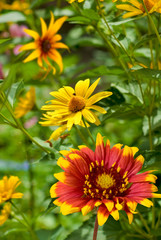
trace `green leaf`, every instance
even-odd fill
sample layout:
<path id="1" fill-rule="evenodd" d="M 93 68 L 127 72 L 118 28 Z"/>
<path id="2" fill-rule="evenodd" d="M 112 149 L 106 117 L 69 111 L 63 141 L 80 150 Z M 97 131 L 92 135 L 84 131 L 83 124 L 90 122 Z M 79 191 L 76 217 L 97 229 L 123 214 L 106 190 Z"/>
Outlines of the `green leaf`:
<path id="1" fill-rule="evenodd" d="M 100 66 L 96 68 L 89 70 L 79 75 L 80 78 L 93 77 L 98 77 L 106 75 L 119 75 L 124 74 L 124 71 L 120 68 L 113 67 L 107 68 L 107 67 L 103 65 L 101 66 Z"/>
<path id="2" fill-rule="evenodd" d="M 68 237 L 64 239 L 66 240 L 78 240 L 79 237 L 79 240 L 89 240 L 93 239 L 93 233 L 94 229 L 95 217 L 91 217 L 93 218 L 90 218 L 90 220 L 84 222 L 82 226 L 78 229 L 74 231 L 69 235 L 68 236 Z M 103 232 L 102 227 L 99 227 L 98 232 L 97 238 L 102 240 L 106 240 L 106 236 Z"/>
<path id="3" fill-rule="evenodd" d="M 19 92 L 23 89 L 24 85 L 24 83 L 25 82 L 22 81 L 12 84 L 12 86 L 8 93 L 7 92 L 8 96 L 8 99 L 11 105 L 13 106 L 14 102 L 15 102 L 15 98 L 16 98 L 18 94 L 19 96 Z"/>
<path id="4" fill-rule="evenodd" d="M 137 74 L 139 76 L 141 77 L 139 78 L 150 79 L 155 79 L 159 81 L 160 83 L 161 81 L 161 70 L 156 70 L 148 68 L 141 68 L 143 69 L 136 70 L 133 72 L 130 73 L 134 75 Z"/>
<path id="5" fill-rule="evenodd" d="M 6 38 L 4 39 L 0 39 L 0 44 L 2 44 L 8 41 L 10 41 L 10 38 Z"/>
<path id="6" fill-rule="evenodd" d="M 76 16 L 74 17 L 70 17 L 67 21 L 76 24 L 74 23 L 81 24 L 90 24 L 91 22 L 91 20 L 83 16 Z"/>
<path id="7" fill-rule="evenodd" d="M 161 109 L 158 109 L 155 113 L 155 114 L 156 115 L 152 116 L 151 121 L 151 125 L 152 131 L 155 131 L 156 129 L 160 129 L 161 125 Z M 149 127 L 148 118 L 149 117 L 145 116 L 143 122 L 143 130 L 144 136 L 148 134 L 149 130 Z"/>
<path id="8" fill-rule="evenodd" d="M 0 23 L 15 22 L 25 21 L 26 19 L 26 17 L 21 13 L 17 11 L 11 11 L 13 12 L 4 13 L 6 14 L 1 14 L 0 19 Z"/>
<path id="9" fill-rule="evenodd" d="M 85 9 L 82 11 L 82 15 L 88 18 L 89 19 L 97 21 L 101 18 L 100 17 L 98 13 L 92 9 Z"/>
<path id="10" fill-rule="evenodd" d="M 114 87 L 111 87 L 106 90 L 109 91 L 113 93 L 110 97 L 103 99 L 98 103 L 101 104 L 103 106 L 112 106 L 116 105 L 120 104 L 119 105 L 125 102 L 125 99 L 123 95 L 118 89 Z"/>

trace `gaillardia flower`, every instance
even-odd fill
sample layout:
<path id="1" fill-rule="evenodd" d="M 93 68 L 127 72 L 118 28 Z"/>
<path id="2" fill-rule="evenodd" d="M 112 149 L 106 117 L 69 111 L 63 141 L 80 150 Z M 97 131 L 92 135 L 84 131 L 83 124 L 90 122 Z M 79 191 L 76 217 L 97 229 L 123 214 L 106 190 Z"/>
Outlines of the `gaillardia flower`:
<path id="1" fill-rule="evenodd" d="M 22 198 L 23 194 L 19 192 L 15 192 L 16 188 L 20 185 L 21 182 L 17 176 L 10 176 L 9 178 L 6 176 L 5 175 L 1 181 L 0 179 L 0 204 L 4 202 L 13 198 Z"/>
<path id="2" fill-rule="evenodd" d="M 123 18 L 126 18 L 142 14 L 146 14 L 145 8 L 146 6 L 147 11 L 151 14 L 151 13 L 156 12 L 161 13 L 161 1 L 155 0 L 143 0 L 145 5 L 145 7 L 144 6 L 142 2 L 138 0 L 123 0 L 120 2 L 125 2 L 125 4 L 122 4 L 116 5 L 117 8 L 123 10 L 127 11 L 129 12 L 125 14 L 124 13 Z M 116 2 L 116 0 L 112 0 L 115 2 Z"/>
<path id="3" fill-rule="evenodd" d="M 33 87 L 31 87 L 29 91 L 28 91 L 24 97 L 20 97 L 19 100 L 17 107 L 15 109 L 14 113 L 16 118 L 21 118 L 23 116 L 33 108 L 35 104 L 35 88 Z"/>
<path id="4" fill-rule="evenodd" d="M 157 187 L 152 183 L 155 183 L 157 177 L 150 173 L 153 171 L 148 171 L 138 174 L 142 167 L 144 160 L 143 156 L 139 155 L 138 157 L 134 158 L 135 153 L 138 151 L 138 148 L 125 146 L 123 149 L 121 144 L 116 144 L 110 150 L 110 143 L 108 139 L 105 145 L 104 144 L 102 136 L 98 132 L 96 143 L 96 147 L 95 152 L 85 146 L 80 146 L 80 150 L 73 149 L 69 151 L 60 151 L 65 156 L 59 158 L 57 164 L 65 171 L 53 175 L 59 180 L 59 181 L 51 187 L 50 192 L 51 198 L 57 198 L 53 203 L 58 206 L 60 206 L 60 210 L 63 215 L 81 211 L 84 216 L 93 209 L 98 207 L 97 216 L 99 225 L 103 225 L 107 220 L 109 215 L 112 215 L 115 220 L 119 220 L 119 211 L 124 210 L 128 217 L 130 223 L 132 222 L 136 207 L 138 203 L 148 207 L 152 206 L 153 204 L 148 198 L 160 198 L 161 194 L 155 194 Z"/>
<path id="5" fill-rule="evenodd" d="M 24 30 L 27 34 L 34 38 L 34 42 L 33 42 L 26 44 L 20 48 L 20 51 L 27 50 L 34 50 L 24 61 L 25 63 L 33 60 L 37 58 L 37 62 L 40 67 L 46 70 L 47 70 L 44 66 L 44 62 L 51 68 L 53 69 L 53 72 L 55 75 L 56 69 L 49 61 L 48 58 L 49 58 L 55 62 L 59 67 L 60 68 L 60 72 L 62 72 L 63 68 L 63 64 L 61 55 L 60 54 L 57 50 L 58 49 L 68 49 L 68 46 L 63 43 L 59 42 L 62 38 L 60 34 L 57 34 L 58 31 L 67 18 L 66 16 L 60 18 L 54 22 L 54 16 L 52 12 L 51 13 L 51 18 L 48 29 L 45 21 L 41 18 L 40 17 L 42 34 L 41 36 L 35 31 L 27 29 Z"/>
<path id="6" fill-rule="evenodd" d="M 0 226 L 5 223 L 8 218 L 11 211 L 11 203 L 7 202 L 3 207 L 1 211 L 0 218 Z"/>
<path id="7" fill-rule="evenodd" d="M 82 117 L 89 122 L 97 125 L 101 124 L 98 118 L 91 110 L 95 110 L 105 115 L 106 111 L 101 107 L 94 104 L 104 98 L 109 97 L 113 93 L 106 91 L 97 93 L 92 96 L 91 95 L 94 91 L 99 82 L 100 78 L 99 77 L 89 88 L 90 82 L 89 78 L 83 81 L 81 80 L 77 82 L 74 89 L 68 86 L 65 86 L 57 91 L 49 93 L 57 99 L 55 99 L 50 101 L 50 104 L 46 105 L 41 108 L 42 110 L 46 110 L 48 111 L 44 116 L 43 120 L 46 122 L 40 122 L 43 126 L 60 125 L 66 124 L 68 131 L 72 128 L 73 124 L 78 125 L 82 125 Z"/>

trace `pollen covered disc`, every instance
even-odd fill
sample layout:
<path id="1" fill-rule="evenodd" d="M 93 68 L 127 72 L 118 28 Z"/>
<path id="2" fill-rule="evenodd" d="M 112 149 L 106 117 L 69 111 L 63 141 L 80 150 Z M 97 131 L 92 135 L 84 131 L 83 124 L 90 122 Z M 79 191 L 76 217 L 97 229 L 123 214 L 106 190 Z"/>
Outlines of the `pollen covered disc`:
<path id="1" fill-rule="evenodd" d="M 83 97 L 77 96 L 73 96 L 69 102 L 69 109 L 70 111 L 75 113 L 76 112 L 80 111 L 85 108 L 85 99 Z"/>

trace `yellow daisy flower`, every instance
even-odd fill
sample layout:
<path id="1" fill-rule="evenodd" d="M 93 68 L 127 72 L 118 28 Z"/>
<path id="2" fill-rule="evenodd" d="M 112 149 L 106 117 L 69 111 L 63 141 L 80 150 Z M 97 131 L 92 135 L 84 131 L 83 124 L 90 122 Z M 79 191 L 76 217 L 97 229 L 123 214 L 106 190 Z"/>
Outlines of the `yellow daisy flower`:
<path id="1" fill-rule="evenodd" d="M 45 114 L 44 115 L 45 119 L 44 117 L 45 122 L 44 123 L 40 122 L 40 124 L 48 126 L 53 125 L 61 125 L 66 124 L 67 129 L 69 130 L 72 128 L 73 124 L 77 125 L 81 125 L 82 123 L 82 116 L 87 121 L 94 124 L 99 125 L 100 123 L 99 119 L 97 117 L 91 110 L 94 110 L 104 114 L 107 112 L 101 107 L 94 104 L 104 98 L 108 97 L 113 94 L 112 93 L 107 91 L 97 93 L 92 96 L 91 95 L 94 91 L 99 82 L 100 78 L 99 77 L 89 88 L 90 82 L 89 78 L 83 81 L 82 80 L 78 81 L 74 90 L 72 87 L 66 86 L 62 88 L 61 88 L 57 91 L 51 92 L 50 94 L 55 97 L 55 99 L 50 101 L 50 104 L 46 105 L 42 107 L 42 110 L 46 110 L 49 111 Z M 56 122 L 56 124 L 53 123 Z"/>
<path id="2" fill-rule="evenodd" d="M 116 5 L 117 8 L 123 10 L 124 10 L 129 12 L 125 14 L 124 13 L 123 18 L 126 18 L 138 15 L 145 14 L 146 14 L 146 12 L 144 6 L 141 2 L 142 1 L 134 0 L 122 0 L 122 2 L 126 2 L 127 3 L 123 4 Z M 143 0 L 146 7 L 149 13 L 151 13 L 156 12 L 161 13 L 161 1 L 155 0 Z M 116 0 L 113 0 L 113 2 L 116 2 Z"/>
<path id="3" fill-rule="evenodd" d="M 23 194 L 19 192 L 15 192 L 16 188 L 20 185 L 21 182 L 17 176 L 10 176 L 9 178 L 6 176 L 5 175 L 1 181 L 0 179 L 0 204 L 4 202 L 13 198 L 22 198 Z"/>
<path id="4" fill-rule="evenodd" d="M 54 16 L 52 12 L 51 13 L 51 19 L 48 28 L 45 22 L 42 18 L 40 18 L 41 24 L 42 35 L 41 36 L 35 31 L 28 29 L 23 30 L 32 37 L 34 38 L 34 42 L 33 42 L 26 44 L 19 49 L 20 51 L 33 49 L 34 50 L 24 61 L 25 63 L 33 60 L 37 58 L 37 62 L 39 66 L 45 70 L 47 70 L 44 66 L 44 62 L 51 68 L 53 69 L 53 74 L 55 74 L 56 70 L 54 66 L 49 62 L 48 58 L 49 58 L 55 62 L 59 67 L 60 68 L 60 72 L 62 72 L 63 68 L 63 64 L 61 55 L 60 54 L 57 50 L 58 49 L 68 49 L 68 46 L 63 43 L 59 42 L 62 38 L 60 34 L 56 34 L 61 27 L 67 18 L 66 16 L 60 18 L 54 22 Z"/>
<path id="5" fill-rule="evenodd" d="M 1 209 L 0 220 L 0 227 L 3 223 L 4 225 L 4 221 L 5 223 L 8 218 L 11 211 L 11 205 L 8 201 L 4 206 L 2 210 Z"/>
<path id="6" fill-rule="evenodd" d="M 35 88 L 33 87 L 31 87 L 29 91 L 26 93 L 25 97 L 23 97 L 19 98 L 19 102 L 16 108 L 15 109 L 14 113 L 16 118 L 21 118 L 23 116 L 33 108 L 35 103 Z"/>

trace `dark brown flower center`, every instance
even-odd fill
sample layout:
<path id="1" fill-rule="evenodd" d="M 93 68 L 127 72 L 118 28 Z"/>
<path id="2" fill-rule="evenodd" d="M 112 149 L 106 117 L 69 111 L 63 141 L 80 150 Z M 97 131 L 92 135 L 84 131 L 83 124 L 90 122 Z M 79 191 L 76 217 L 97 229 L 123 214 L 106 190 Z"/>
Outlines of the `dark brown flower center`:
<path id="1" fill-rule="evenodd" d="M 42 46 L 41 44 L 43 52 L 47 53 L 50 49 L 51 48 L 51 44 L 50 44 L 49 40 L 43 40 L 42 42 Z"/>
<path id="2" fill-rule="evenodd" d="M 101 200 L 104 199 L 111 199 L 111 200 L 117 196 L 124 196 L 127 191 L 129 183 L 128 180 L 127 175 L 127 171 L 124 175 L 121 171 L 120 167 L 116 167 L 114 163 L 110 169 L 105 169 L 103 161 L 102 161 L 101 165 L 96 161 L 97 162 L 92 162 L 90 165 L 90 173 L 89 175 L 85 175 L 85 181 L 83 186 L 83 190 L 84 194 L 83 197 L 90 198 L 96 198 Z"/>
<path id="3" fill-rule="evenodd" d="M 85 99 L 83 97 L 79 96 L 73 96 L 69 102 L 69 103 L 68 107 L 69 105 L 69 110 L 74 113 L 78 112 L 79 111 L 80 111 L 85 108 Z"/>

